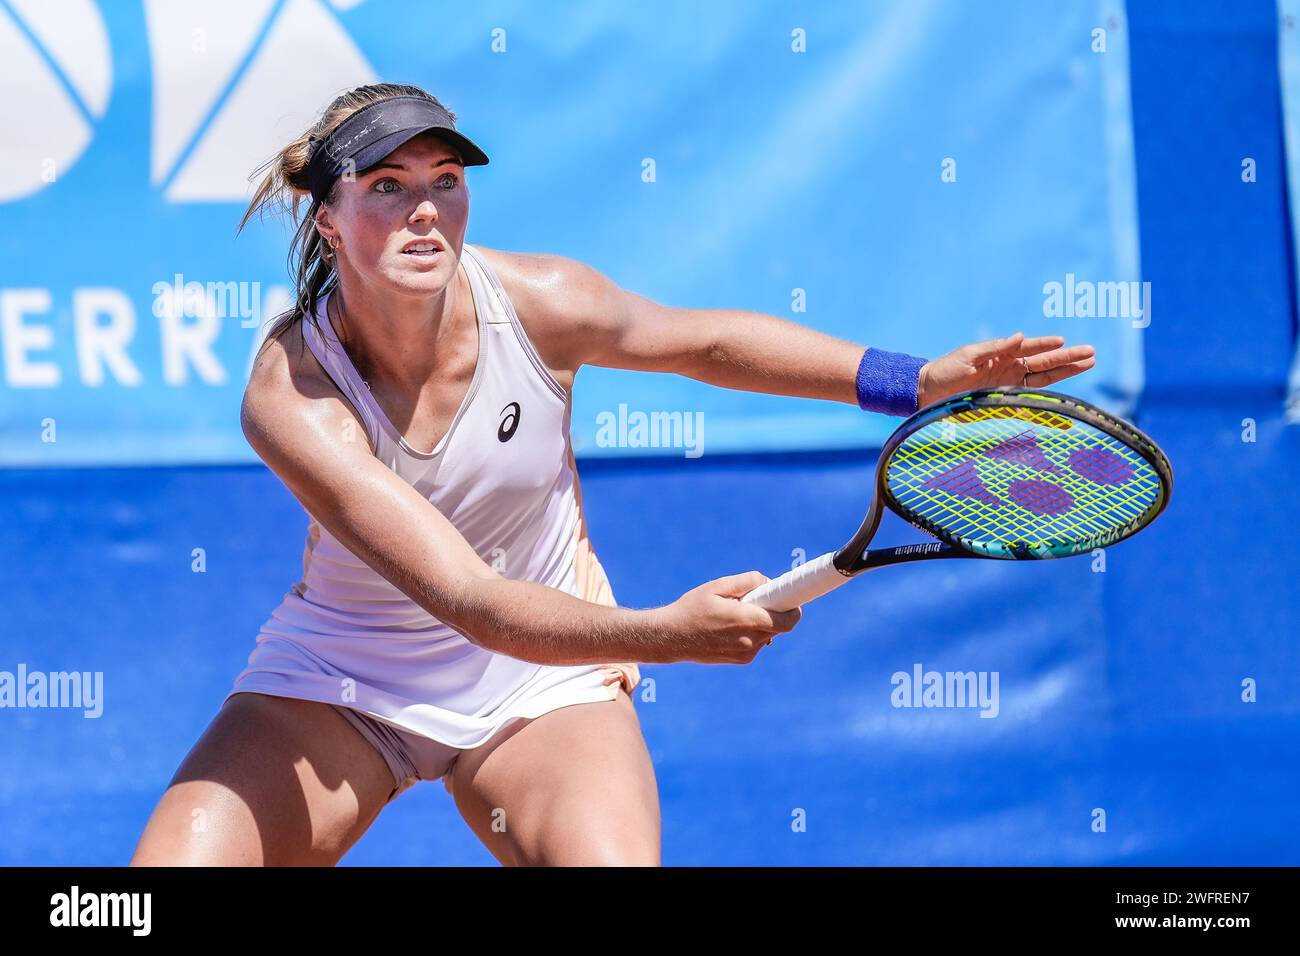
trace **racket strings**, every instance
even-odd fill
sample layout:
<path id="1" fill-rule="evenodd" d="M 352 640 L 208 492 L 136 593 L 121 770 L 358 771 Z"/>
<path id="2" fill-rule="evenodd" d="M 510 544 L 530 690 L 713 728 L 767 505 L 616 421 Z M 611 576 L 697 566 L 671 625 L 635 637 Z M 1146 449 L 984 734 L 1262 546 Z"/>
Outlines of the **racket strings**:
<path id="1" fill-rule="evenodd" d="M 1019 406 L 986 408 L 974 408 L 952 414 L 950 420 L 961 423 L 969 423 L 985 421 L 993 419 L 1018 419 L 1045 426 L 1067 431 L 1072 427 L 1072 420 L 1061 415 L 1039 409 Z"/>
<path id="2" fill-rule="evenodd" d="M 1053 553 L 1082 550 L 1089 542 L 1106 542 L 1145 517 L 1162 493 L 1158 474 L 1140 453 L 1112 436 L 1088 425 L 1031 408 L 971 409 L 924 426 L 898 446 L 888 465 L 886 483 L 901 508 L 975 550 L 1010 552 L 1022 548 Z M 987 412 L 1029 412 L 1033 415 L 991 414 Z"/>
<path id="3" fill-rule="evenodd" d="M 980 507 L 972 508 L 966 500 L 936 498 L 927 509 L 921 510 L 922 516 L 939 524 L 956 519 L 968 525 L 956 533 L 1023 540 L 1063 535 L 1075 538 L 1104 534 L 1116 526 L 1139 517 L 1154 498 L 1154 483 L 1151 496 L 1142 496 L 1122 488 L 1110 496 L 1089 495 L 1090 488 L 1067 480 L 1062 490 L 1059 484 L 1044 482 L 1021 462 L 996 457 L 980 459 L 981 443 L 968 441 L 954 447 L 920 455 L 918 460 L 939 462 L 948 457 L 964 458 L 986 486 L 1004 488 L 1006 496 L 1021 508 L 1004 508 L 1004 500 L 994 507 L 985 497 L 977 498 Z M 1044 514 L 1062 514 L 1077 505 L 1066 521 L 1044 522 Z M 1052 475 L 1059 482 L 1061 475 Z"/>
<path id="4" fill-rule="evenodd" d="M 1052 462 L 1039 445 L 1037 437 L 1032 431 L 1022 431 L 1001 441 L 997 435 L 974 436 L 968 430 L 960 441 L 943 434 L 937 442 L 929 435 L 919 435 L 918 440 L 910 440 L 891 463 L 891 474 L 904 477 L 907 467 L 934 470 L 949 461 L 959 462 L 963 474 L 969 476 L 965 483 L 934 480 L 927 485 L 944 490 L 948 483 L 957 491 L 967 489 L 977 482 L 987 491 L 988 485 L 978 476 L 996 472 L 992 477 L 1014 478 L 1016 471 L 997 468 L 997 463 L 986 459 L 999 459 L 1009 465 L 1031 470 L 1064 474 L 1063 465 Z M 1048 445 L 1071 467 L 1082 457 L 1093 471 L 1105 465 L 1111 480 L 1121 474 L 1130 477 L 1136 472 L 1135 464 L 1146 464 L 1137 453 L 1117 443 L 1118 447 L 1129 453 L 1132 462 L 1103 448 L 1088 446 L 1074 450 L 1066 458 L 1060 441 Z M 1084 477 L 1097 483 L 1089 472 L 1080 472 Z M 1103 439 L 1115 441 L 1102 433 L 1096 433 Z"/>

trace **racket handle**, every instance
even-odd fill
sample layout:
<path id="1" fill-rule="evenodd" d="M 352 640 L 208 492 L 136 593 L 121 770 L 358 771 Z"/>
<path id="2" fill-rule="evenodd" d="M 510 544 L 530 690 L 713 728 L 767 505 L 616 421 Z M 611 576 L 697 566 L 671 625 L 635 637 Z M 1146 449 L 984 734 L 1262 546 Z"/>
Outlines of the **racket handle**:
<path id="1" fill-rule="evenodd" d="M 823 595 L 845 583 L 849 578 L 838 571 L 832 562 L 836 552 L 828 552 L 797 567 L 788 572 L 757 587 L 742 598 L 742 603 L 755 603 L 766 609 L 781 611 L 790 610 Z"/>

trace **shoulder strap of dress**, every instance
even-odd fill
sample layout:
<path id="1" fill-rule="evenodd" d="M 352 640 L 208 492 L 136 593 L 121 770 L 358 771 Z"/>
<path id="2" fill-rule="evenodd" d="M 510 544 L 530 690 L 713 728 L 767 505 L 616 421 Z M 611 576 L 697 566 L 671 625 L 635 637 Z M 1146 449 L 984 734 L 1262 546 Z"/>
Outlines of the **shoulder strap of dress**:
<path id="1" fill-rule="evenodd" d="M 499 311 L 503 317 L 495 320 L 503 322 L 508 321 L 523 352 L 545 384 L 563 401 L 568 401 L 568 394 L 562 385 L 556 380 L 538 354 L 496 272 L 479 250 L 473 247 L 468 243 L 464 243 L 462 248 L 487 280 L 486 285 L 497 305 L 495 311 Z"/>
<path id="2" fill-rule="evenodd" d="M 315 320 L 310 316 L 304 315 L 302 321 L 302 332 L 304 340 L 331 379 L 361 416 L 372 448 L 378 448 L 379 429 L 370 405 L 373 398 L 350 362 L 329 321 L 325 306 L 329 293 L 318 299 Z"/>

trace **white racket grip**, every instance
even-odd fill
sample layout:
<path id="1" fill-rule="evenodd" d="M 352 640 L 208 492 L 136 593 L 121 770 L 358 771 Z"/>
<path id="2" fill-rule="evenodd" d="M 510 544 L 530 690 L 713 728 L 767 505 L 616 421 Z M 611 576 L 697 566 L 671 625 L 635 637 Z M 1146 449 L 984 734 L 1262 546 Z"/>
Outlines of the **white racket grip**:
<path id="1" fill-rule="evenodd" d="M 766 609 L 781 611 L 790 610 L 823 595 L 845 583 L 849 578 L 839 572 L 833 565 L 834 552 L 828 552 L 795 568 L 788 572 L 759 586 L 741 599 L 743 603 L 755 603 Z"/>

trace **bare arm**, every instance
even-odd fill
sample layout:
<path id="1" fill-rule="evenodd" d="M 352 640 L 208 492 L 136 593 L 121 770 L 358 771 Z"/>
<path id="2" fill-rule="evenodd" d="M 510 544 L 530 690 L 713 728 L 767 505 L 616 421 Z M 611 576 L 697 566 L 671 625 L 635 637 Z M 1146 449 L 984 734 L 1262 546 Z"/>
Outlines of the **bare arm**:
<path id="1" fill-rule="evenodd" d="M 856 373 L 866 347 L 773 315 L 744 311 L 681 308 L 663 305 L 624 289 L 593 268 L 562 256 L 513 254 L 505 266 L 512 274 L 512 296 L 516 294 L 538 339 L 546 343 L 551 367 L 576 371 L 583 364 L 643 371 L 671 372 L 725 388 L 857 404 Z M 987 385 L 1024 385 L 1041 388 L 1093 367 L 1093 348 L 1088 345 L 1065 346 L 1061 336 L 1024 337 L 1017 335 L 965 345 L 923 366 L 918 384 L 918 405 L 926 405 L 962 391 Z"/>
<path id="2" fill-rule="evenodd" d="M 669 371 L 724 388 L 856 404 L 856 372 L 865 347 L 776 316 L 748 311 L 669 308 L 632 292 L 624 292 L 627 310 L 622 319 L 608 322 L 594 341 L 588 364 L 624 368 L 629 360 L 644 370 Z M 669 340 L 676 339 L 677 358 L 669 367 L 651 367 L 667 331 Z"/>
<path id="3" fill-rule="evenodd" d="M 725 388 L 856 403 L 855 375 L 864 347 L 772 315 L 743 311 L 680 308 L 660 304 L 620 287 L 598 271 L 578 261 L 557 255 L 496 253 L 492 261 L 508 280 L 510 293 L 550 367 L 575 372 L 582 364 L 654 372 L 671 372 Z"/>
<path id="4" fill-rule="evenodd" d="M 684 660 L 748 661 L 771 634 L 790 628 L 795 619 L 770 614 L 711 593 L 694 597 L 695 590 L 665 608 L 636 610 L 593 604 L 540 584 L 505 579 L 485 563 L 456 529 L 429 501 L 373 456 L 355 412 L 302 347 L 298 333 L 264 347 L 253 370 L 240 417 L 248 442 L 311 514 L 351 552 L 431 614 L 482 647 L 534 663 L 558 665 L 599 663 L 616 660 L 662 663 Z M 753 579 L 737 597 L 763 580 L 753 573 L 736 577 Z"/>

